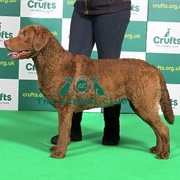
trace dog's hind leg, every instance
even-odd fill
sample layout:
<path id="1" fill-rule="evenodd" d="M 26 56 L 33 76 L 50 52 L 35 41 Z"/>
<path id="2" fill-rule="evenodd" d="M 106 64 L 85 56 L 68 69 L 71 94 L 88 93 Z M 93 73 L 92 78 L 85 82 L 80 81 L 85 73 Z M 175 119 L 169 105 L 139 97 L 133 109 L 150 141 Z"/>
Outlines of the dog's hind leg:
<path id="1" fill-rule="evenodd" d="M 150 151 L 154 153 L 157 153 L 156 157 L 159 159 L 166 159 L 169 157 L 170 151 L 169 133 L 169 129 L 168 128 L 162 121 L 158 113 L 158 106 L 153 105 L 151 106 L 148 104 L 139 105 L 139 106 L 132 104 L 134 105 L 134 109 L 137 115 L 152 128 L 156 136 L 156 146 L 150 148 Z"/>
<path id="2" fill-rule="evenodd" d="M 157 119 L 156 120 L 152 122 L 151 126 L 154 130 L 155 134 L 156 134 L 157 142 L 156 146 L 151 148 L 150 150 L 151 152 L 155 152 L 157 153 L 156 157 L 159 159 L 167 159 L 169 157 L 170 151 L 170 144 L 169 135 L 169 131 L 168 127 L 164 124 L 160 118 L 161 117 L 157 117 Z"/>
<path id="3" fill-rule="evenodd" d="M 158 134 L 153 128 L 152 126 L 152 130 L 153 129 L 156 136 L 156 146 L 154 146 L 149 149 L 151 153 L 156 153 L 157 154 L 161 152 L 162 150 L 162 143 L 161 138 Z"/>
<path id="4" fill-rule="evenodd" d="M 156 136 L 156 146 L 155 146 L 151 148 L 150 147 L 150 152 L 154 153 L 158 153 L 161 152 L 162 146 L 161 138 L 160 137 L 156 132 L 151 125 L 150 123 L 149 125 L 153 130 Z M 136 109 L 131 101 L 129 101 L 129 104 L 133 111 L 142 119 L 144 118 L 142 117 L 138 114 L 138 113 L 137 109 Z M 147 122 L 146 122 L 147 124 L 149 123 Z"/>
<path id="5" fill-rule="evenodd" d="M 161 152 L 162 146 L 162 144 L 160 136 L 159 136 L 157 132 L 156 134 L 156 132 L 151 125 L 150 123 L 149 125 L 153 130 L 156 136 L 156 146 L 155 146 L 151 148 L 150 147 L 150 152 L 154 153 L 158 153 Z M 129 101 L 129 104 L 133 111 L 142 119 L 143 119 L 138 113 L 137 109 L 135 108 L 131 101 Z"/>
<path id="6" fill-rule="evenodd" d="M 63 158 L 66 154 L 67 148 L 70 141 L 70 133 L 72 117 L 72 113 L 70 109 L 67 107 L 62 108 L 64 109 L 58 110 L 58 115 L 59 123 L 58 127 L 59 131 L 59 135 L 58 139 L 57 146 L 54 146 L 49 150 L 52 151 L 51 157 L 58 158 Z"/>
<path id="7" fill-rule="evenodd" d="M 168 127 L 164 124 L 160 118 L 159 116 L 159 120 L 153 121 L 152 126 L 155 132 L 157 139 L 157 143 L 156 147 L 153 147 L 149 150 L 152 152 L 157 152 L 156 158 L 157 157 L 159 159 L 168 159 L 170 152 L 170 144 L 169 135 L 169 131 Z"/>

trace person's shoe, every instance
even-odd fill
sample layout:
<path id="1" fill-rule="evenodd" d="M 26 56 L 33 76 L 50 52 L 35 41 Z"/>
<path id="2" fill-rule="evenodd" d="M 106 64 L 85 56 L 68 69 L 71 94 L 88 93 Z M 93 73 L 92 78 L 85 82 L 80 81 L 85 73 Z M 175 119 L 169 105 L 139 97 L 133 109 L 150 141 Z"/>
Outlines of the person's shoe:
<path id="1" fill-rule="evenodd" d="M 80 133 L 72 133 L 71 136 L 71 141 L 78 142 L 78 141 L 82 141 L 82 134 Z"/>
<path id="2" fill-rule="evenodd" d="M 50 141 L 51 141 L 52 144 L 56 145 L 58 140 L 58 135 L 54 136 L 53 136 Z"/>
<path id="3" fill-rule="evenodd" d="M 74 135 L 76 134 L 72 135 L 71 136 L 71 141 L 78 142 L 78 141 L 82 141 L 82 135 L 81 134 L 77 135 L 78 134 Z M 52 144 L 56 145 L 58 140 L 58 135 L 54 136 L 53 136 L 50 141 L 51 141 Z"/>
<path id="4" fill-rule="evenodd" d="M 102 139 L 102 144 L 105 145 L 113 146 L 118 145 L 120 140 L 120 136 L 113 137 L 111 136 L 104 135 Z"/>
<path id="5" fill-rule="evenodd" d="M 119 126 L 113 127 L 110 128 L 106 126 L 104 129 L 104 134 L 102 139 L 102 143 L 103 145 L 107 145 L 111 146 L 118 145 L 120 140 L 120 135 L 119 135 L 120 133 Z"/>

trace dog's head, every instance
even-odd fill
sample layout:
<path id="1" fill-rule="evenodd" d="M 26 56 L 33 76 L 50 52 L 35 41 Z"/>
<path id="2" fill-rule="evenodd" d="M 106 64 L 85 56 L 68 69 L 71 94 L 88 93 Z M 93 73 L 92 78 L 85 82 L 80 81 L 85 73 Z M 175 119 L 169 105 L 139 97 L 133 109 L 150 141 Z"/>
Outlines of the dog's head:
<path id="1" fill-rule="evenodd" d="M 51 37 L 53 36 L 50 31 L 46 28 L 42 26 L 38 25 L 28 25 L 30 26 L 26 26 L 20 30 L 17 36 L 8 40 L 4 41 L 4 44 L 6 48 L 11 52 L 7 54 L 13 59 L 22 59 L 35 57 L 38 52 L 44 47 L 45 47 Z"/>

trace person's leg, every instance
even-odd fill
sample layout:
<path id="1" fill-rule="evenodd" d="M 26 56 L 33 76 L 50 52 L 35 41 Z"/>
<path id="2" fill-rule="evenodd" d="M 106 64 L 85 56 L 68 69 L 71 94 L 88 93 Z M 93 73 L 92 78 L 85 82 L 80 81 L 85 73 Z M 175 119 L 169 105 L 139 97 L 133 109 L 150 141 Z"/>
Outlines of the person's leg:
<path id="1" fill-rule="evenodd" d="M 87 56 L 90 57 L 94 45 L 94 41 L 92 27 L 92 22 L 91 17 L 88 16 L 81 13 L 74 9 L 71 21 L 70 29 L 69 44 L 69 51 L 72 53 L 78 54 L 82 54 Z M 82 118 L 82 112 L 77 112 L 79 113 L 73 113 L 72 121 L 71 134 L 71 141 L 80 141 L 82 140 L 81 125 L 80 125 Z M 53 144 L 57 144 L 58 135 L 51 138 L 51 143 Z"/>
<path id="2" fill-rule="evenodd" d="M 71 21 L 70 29 L 69 42 L 69 51 L 72 53 L 86 55 L 86 56 L 90 57 L 94 44 L 94 38 L 93 33 L 92 20 L 91 16 L 88 16 L 75 10 L 74 9 Z"/>
<path id="3" fill-rule="evenodd" d="M 105 59 L 111 58 L 112 59 L 118 58 L 120 57 L 121 49 L 124 38 L 125 33 L 129 23 L 130 15 L 130 10 L 125 10 L 118 12 L 109 14 L 105 14 L 97 16 L 93 19 L 94 34 L 94 38 L 95 40 L 98 52 L 98 58 Z"/>
<path id="4" fill-rule="evenodd" d="M 101 59 L 105 59 L 112 58 L 110 59 L 119 58 L 124 37 L 129 22 L 130 16 L 130 10 L 126 10 L 119 12 L 110 14 L 106 14 L 102 15 L 96 17 L 93 22 L 94 24 L 94 36 L 97 47 L 98 53 L 98 58 Z M 114 105 L 116 106 L 105 108 L 104 109 L 104 122 L 105 120 L 104 135 L 102 140 L 102 144 L 107 145 L 115 145 L 119 144 L 119 140 L 120 138 L 119 134 L 120 128 L 119 121 L 120 113 L 120 109 L 121 105 Z"/>

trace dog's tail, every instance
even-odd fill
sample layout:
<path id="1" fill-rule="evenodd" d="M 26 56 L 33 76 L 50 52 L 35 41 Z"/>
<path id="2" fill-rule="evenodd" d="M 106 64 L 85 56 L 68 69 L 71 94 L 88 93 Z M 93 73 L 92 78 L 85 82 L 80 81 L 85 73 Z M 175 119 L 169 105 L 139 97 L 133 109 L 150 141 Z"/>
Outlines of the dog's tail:
<path id="1" fill-rule="evenodd" d="M 161 91 L 162 93 L 160 101 L 161 109 L 166 120 L 169 124 L 173 124 L 174 122 L 174 115 L 173 110 L 171 104 L 171 102 L 168 90 L 166 84 L 165 80 L 162 74 L 160 75 Z"/>

